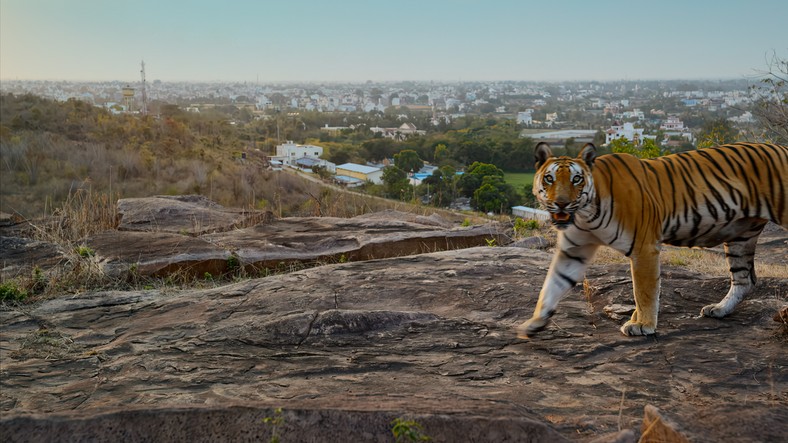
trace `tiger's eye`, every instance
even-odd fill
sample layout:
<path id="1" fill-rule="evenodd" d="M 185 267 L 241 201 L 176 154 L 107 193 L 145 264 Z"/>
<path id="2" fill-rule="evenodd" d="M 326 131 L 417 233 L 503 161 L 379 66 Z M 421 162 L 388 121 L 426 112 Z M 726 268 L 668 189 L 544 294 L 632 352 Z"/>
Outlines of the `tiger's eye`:
<path id="1" fill-rule="evenodd" d="M 572 182 L 573 184 L 577 185 L 582 183 L 583 181 L 583 177 L 578 175 L 578 176 L 573 177 Z"/>
<path id="2" fill-rule="evenodd" d="M 553 183 L 553 177 L 549 175 L 545 175 L 543 180 L 545 184 L 549 185 Z"/>

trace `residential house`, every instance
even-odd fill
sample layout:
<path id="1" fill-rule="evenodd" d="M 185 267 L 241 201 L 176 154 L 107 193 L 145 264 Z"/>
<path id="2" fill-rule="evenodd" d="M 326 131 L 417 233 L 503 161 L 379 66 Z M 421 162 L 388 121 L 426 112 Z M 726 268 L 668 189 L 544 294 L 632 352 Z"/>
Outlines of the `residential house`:
<path id="1" fill-rule="evenodd" d="M 686 129 L 683 122 L 681 121 L 679 117 L 674 115 L 669 115 L 665 121 L 660 124 L 660 130 L 667 131 L 682 131 Z"/>
<path id="2" fill-rule="evenodd" d="M 269 98 L 264 95 L 261 96 L 257 98 L 256 107 L 258 110 L 262 110 L 267 109 L 272 107 L 273 105 L 272 101 Z"/>
<path id="3" fill-rule="evenodd" d="M 323 154 L 323 147 L 312 145 L 298 145 L 291 141 L 276 146 L 276 155 L 271 157 L 271 159 L 280 161 L 285 165 L 296 166 L 296 161 L 303 158 L 319 159 Z"/>
<path id="4" fill-rule="evenodd" d="M 294 166 L 304 171 L 308 172 L 312 172 L 314 167 L 321 167 L 325 169 L 332 174 L 336 172 L 336 164 L 323 159 L 317 159 L 310 157 L 303 157 L 295 160 Z"/>
<path id="5" fill-rule="evenodd" d="M 533 123 L 532 114 L 531 112 L 525 111 L 523 112 L 518 112 L 517 117 L 517 124 L 521 124 L 530 125 Z"/>
<path id="6" fill-rule="evenodd" d="M 644 136 L 643 134 L 644 130 L 643 128 L 635 128 L 633 124 L 629 122 L 627 122 L 622 125 L 614 125 L 606 131 L 606 144 L 608 144 L 614 140 L 622 138 L 626 138 L 628 140 L 633 142 L 635 146 L 639 146 Z"/>
<path id="7" fill-rule="evenodd" d="M 379 133 L 385 137 L 397 140 L 402 140 L 414 135 L 422 135 L 426 134 L 426 131 L 417 129 L 415 125 L 407 121 L 397 128 L 391 128 L 371 127 L 370 130 L 374 133 L 378 134 Z"/>

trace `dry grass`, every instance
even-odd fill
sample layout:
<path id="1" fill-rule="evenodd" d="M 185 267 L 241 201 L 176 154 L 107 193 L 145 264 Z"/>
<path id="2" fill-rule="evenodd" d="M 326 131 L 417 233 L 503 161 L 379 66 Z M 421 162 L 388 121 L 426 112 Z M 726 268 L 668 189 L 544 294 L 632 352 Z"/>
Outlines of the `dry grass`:
<path id="1" fill-rule="evenodd" d="M 729 267 L 721 251 L 664 246 L 660 255 L 660 261 L 663 266 L 673 266 L 682 267 L 694 272 L 711 276 L 720 276 L 725 277 L 729 276 Z M 756 252 L 755 263 L 756 274 L 760 277 L 769 277 L 784 278 L 788 273 L 788 266 L 763 262 L 758 260 L 758 255 Z M 600 247 L 595 257 L 595 263 L 608 264 L 628 264 L 630 259 L 608 247 Z"/>

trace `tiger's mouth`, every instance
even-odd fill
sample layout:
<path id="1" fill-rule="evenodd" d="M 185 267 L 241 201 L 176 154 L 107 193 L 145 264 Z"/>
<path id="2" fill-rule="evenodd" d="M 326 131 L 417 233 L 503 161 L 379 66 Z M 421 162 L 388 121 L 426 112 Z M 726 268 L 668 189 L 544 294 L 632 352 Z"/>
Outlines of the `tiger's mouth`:
<path id="1" fill-rule="evenodd" d="M 554 226 L 555 226 L 559 229 L 564 229 L 573 224 L 574 214 L 561 211 L 562 212 L 557 212 L 551 213 L 551 220 Z"/>

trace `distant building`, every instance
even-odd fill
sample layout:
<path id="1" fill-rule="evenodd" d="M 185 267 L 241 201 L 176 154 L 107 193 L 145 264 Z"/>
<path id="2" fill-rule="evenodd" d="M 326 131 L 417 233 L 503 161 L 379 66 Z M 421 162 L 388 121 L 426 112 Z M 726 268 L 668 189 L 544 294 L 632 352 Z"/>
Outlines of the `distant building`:
<path id="1" fill-rule="evenodd" d="M 273 160 L 280 160 L 284 165 L 296 166 L 296 161 L 305 158 L 309 158 L 319 160 L 323 153 L 323 147 L 312 145 L 298 145 L 291 141 L 276 146 L 276 155 L 270 158 Z"/>
<path id="2" fill-rule="evenodd" d="M 625 119 L 636 119 L 640 121 L 644 120 L 645 116 L 644 112 L 639 109 L 634 109 L 631 111 L 626 111 L 622 113 L 622 117 Z"/>
<path id="3" fill-rule="evenodd" d="M 334 174 L 336 171 L 336 164 L 323 159 L 318 159 L 307 157 L 303 157 L 296 160 L 294 165 L 295 167 L 307 172 L 313 172 L 315 167 L 319 167 L 323 168 L 330 173 Z"/>
<path id="4" fill-rule="evenodd" d="M 329 124 L 325 124 L 325 126 L 320 128 L 321 132 L 326 132 L 331 135 L 337 135 L 346 130 L 352 129 L 351 127 L 345 126 L 329 126 Z"/>
<path id="5" fill-rule="evenodd" d="M 524 112 L 518 112 L 517 117 L 517 124 L 521 124 L 530 125 L 534 122 L 533 121 L 531 112 L 526 111 Z"/>
<path id="6" fill-rule="evenodd" d="M 627 122 L 622 125 L 614 125 L 606 131 L 606 144 L 608 144 L 614 140 L 622 138 L 626 138 L 628 140 L 633 142 L 635 146 L 639 146 L 642 143 L 644 128 L 635 128 L 632 123 Z"/>
<path id="7" fill-rule="evenodd" d="M 273 106 L 273 102 L 267 97 L 263 95 L 263 96 L 258 97 L 256 104 L 256 108 L 259 110 L 262 110 L 270 108 Z"/>
<path id="8" fill-rule="evenodd" d="M 402 140 L 414 135 L 423 135 L 427 132 L 423 130 L 418 130 L 414 124 L 407 122 L 396 128 L 391 128 L 373 127 L 369 130 L 376 134 L 380 134 L 385 137 L 397 140 Z"/>
<path id="9" fill-rule="evenodd" d="M 367 181 L 369 181 L 375 184 L 381 184 L 383 172 L 382 168 L 356 164 L 352 163 L 347 163 L 336 166 L 336 180 L 339 182 L 350 186 L 362 184 Z"/>
<path id="10" fill-rule="evenodd" d="M 728 118 L 728 120 L 737 123 L 751 123 L 755 122 L 755 119 L 750 111 L 746 111 L 741 115 Z"/>
<path id="11" fill-rule="evenodd" d="M 674 115 L 669 115 L 666 120 L 662 122 L 660 126 L 660 130 L 667 131 L 682 131 L 686 129 L 683 122 L 681 121 L 679 117 Z"/>
<path id="12" fill-rule="evenodd" d="M 583 130 L 575 129 L 573 130 L 566 130 L 546 132 L 534 134 L 522 133 L 519 137 L 528 137 L 537 142 L 545 142 L 553 146 L 564 146 L 569 138 L 573 139 L 576 144 L 581 143 L 592 143 L 597 132 L 596 130 Z"/>
<path id="13" fill-rule="evenodd" d="M 512 206 L 512 215 L 526 220 L 529 219 L 541 221 L 546 222 L 550 221 L 550 215 L 548 211 L 522 206 Z"/>

